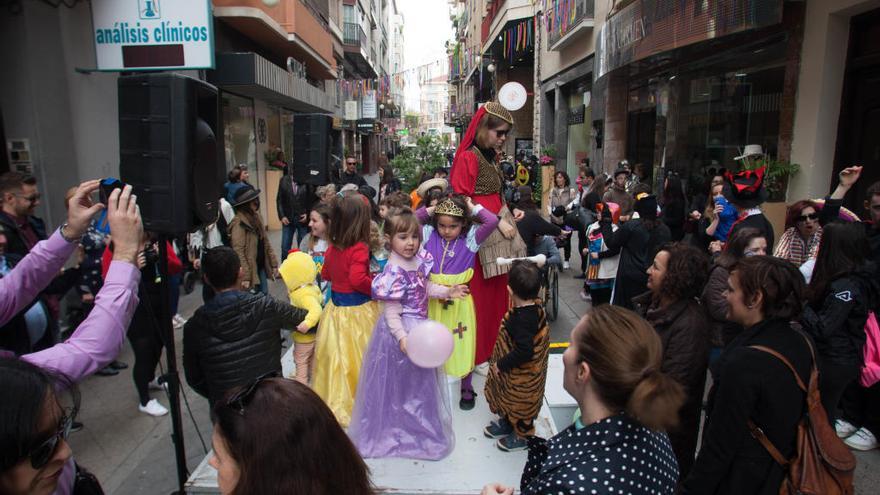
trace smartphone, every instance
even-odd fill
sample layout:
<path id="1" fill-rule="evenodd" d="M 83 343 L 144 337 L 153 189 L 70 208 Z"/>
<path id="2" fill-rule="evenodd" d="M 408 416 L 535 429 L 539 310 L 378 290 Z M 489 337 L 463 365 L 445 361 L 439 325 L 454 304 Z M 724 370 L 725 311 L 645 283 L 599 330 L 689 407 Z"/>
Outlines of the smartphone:
<path id="1" fill-rule="evenodd" d="M 113 190 L 118 188 L 120 189 L 124 188 L 125 184 L 120 180 L 112 177 L 109 177 L 101 180 L 99 190 L 99 199 L 102 204 L 107 205 L 109 199 L 108 199 Z"/>

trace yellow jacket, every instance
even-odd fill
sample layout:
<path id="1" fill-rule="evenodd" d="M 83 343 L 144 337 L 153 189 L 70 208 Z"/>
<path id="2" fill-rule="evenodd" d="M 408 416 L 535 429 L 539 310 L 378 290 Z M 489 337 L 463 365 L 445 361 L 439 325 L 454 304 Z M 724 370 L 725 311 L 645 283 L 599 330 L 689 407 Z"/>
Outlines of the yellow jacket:
<path id="1" fill-rule="evenodd" d="M 306 310 L 307 314 L 303 321 L 310 329 L 308 333 L 304 334 L 294 329 L 293 338 L 295 342 L 307 343 L 315 341 L 317 327 L 322 311 L 321 303 L 323 298 L 321 291 L 316 282 L 317 268 L 311 256 L 303 252 L 291 252 L 278 269 L 287 287 L 291 304 L 296 307 Z"/>

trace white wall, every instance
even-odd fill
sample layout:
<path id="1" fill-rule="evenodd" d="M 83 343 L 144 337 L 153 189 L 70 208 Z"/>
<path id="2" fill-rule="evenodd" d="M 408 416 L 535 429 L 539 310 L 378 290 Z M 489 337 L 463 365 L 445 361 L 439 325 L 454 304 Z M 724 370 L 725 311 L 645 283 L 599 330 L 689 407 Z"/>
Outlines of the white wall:
<path id="1" fill-rule="evenodd" d="M 810 0 L 806 5 L 805 24 L 796 105 L 791 161 L 800 164 L 801 170 L 793 179 L 788 192 L 789 200 L 823 196 L 830 191 L 848 45 L 850 20 L 852 16 L 880 7 L 880 0 Z"/>

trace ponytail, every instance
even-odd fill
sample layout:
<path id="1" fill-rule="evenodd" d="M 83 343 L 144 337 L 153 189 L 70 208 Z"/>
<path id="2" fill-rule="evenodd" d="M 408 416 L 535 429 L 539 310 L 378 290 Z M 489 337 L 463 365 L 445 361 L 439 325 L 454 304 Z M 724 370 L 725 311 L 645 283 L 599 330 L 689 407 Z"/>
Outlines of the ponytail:
<path id="1" fill-rule="evenodd" d="M 678 411 L 684 401 L 684 392 L 680 384 L 666 374 L 658 371 L 653 371 L 639 381 L 633 390 L 625 409 L 627 413 L 649 429 L 660 431 L 667 431 L 678 425 Z"/>
<path id="2" fill-rule="evenodd" d="M 577 341 L 573 343 L 577 347 L 579 361 L 586 361 L 590 368 L 594 387 L 606 407 L 614 411 L 624 411 L 643 425 L 654 430 L 667 430 L 676 426 L 678 421 L 678 411 L 683 403 L 685 396 L 683 389 L 677 382 L 659 370 L 662 358 L 662 345 L 659 337 L 650 324 L 632 311 L 609 305 L 603 305 L 593 308 L 578 325 L 583 325 L 584 331 L 577 333 Z"/>

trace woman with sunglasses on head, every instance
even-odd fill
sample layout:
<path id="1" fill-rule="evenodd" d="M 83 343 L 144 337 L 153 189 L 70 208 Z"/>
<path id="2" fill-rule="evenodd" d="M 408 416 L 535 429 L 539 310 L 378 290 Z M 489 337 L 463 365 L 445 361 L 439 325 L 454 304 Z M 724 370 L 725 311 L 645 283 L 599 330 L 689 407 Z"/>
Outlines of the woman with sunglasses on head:
<path id="1" fill-rule="evenodd" d="M 70 494 L 86 488 L 89 493 L 100 493 L 98 482 L 75 464 L 70 447 L 66 441 L 78 404 L 72 385 L 109 364 L 118 354 L 124 342 L 125 331 L 137 304 L 137 287 L 141 276 L 135 264 L 143 232 L 139 212 L 129 185 L 121 191 L 115 190 L 110 195 L 107 207 L 111 233 L 117 246 L 108 275 L 89 315 L 68 340 L 42 351 L 17 357 L 0 352 L 0 387 L 3 397 L 0 401 L 0 493 L 12 495 L 27 494 Z M 15 269 L 0 281 L 0 324 L 5 322 L 31 300 L 51 280 L 73 251 L 92 218 L 104 206 L 90 202 L 89 196 L 98 189 L 98 180 L 82 183 L 69 202 L 68 221 L 48 239 L 37 244 Z M 65 389 L 71 390 L 73 407 L 66 411 L 62 406 Z"/>
<path id="2" fill-rule="evenodd" d="M 216 404 L 213 411 L 214 429 L 212 437 L 213 454 L 208 463 L 216 469 L 220 494 L 227 495 L 264 494 L 272 493 L 324 495 L 348 494 L 353 495 L 368 495 L 374 493 L 367 466 L 327 406 L 308 386 L 270 374 L 259 378 L 249 385 L 230 392 L 225 399 Z"/>

